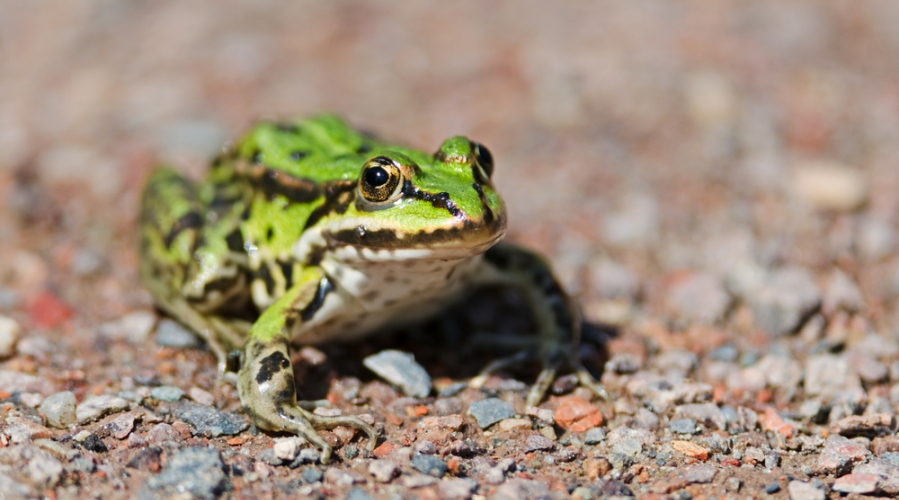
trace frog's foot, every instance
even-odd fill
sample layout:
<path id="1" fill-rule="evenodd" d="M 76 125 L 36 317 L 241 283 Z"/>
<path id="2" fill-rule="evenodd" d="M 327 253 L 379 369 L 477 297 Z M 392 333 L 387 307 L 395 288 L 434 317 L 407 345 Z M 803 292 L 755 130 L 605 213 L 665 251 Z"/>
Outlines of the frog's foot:
<path id="1" fill-rule="evenodd" d="M 291 364 L 289 360 L 287 343 L 280 340 L 274 339 L 268 342 L 262 341 L 251 341 L 247 347 L 245 362 L 239 373 L 238 389 L 243 407 L 253 424 L 265 430 L 297 434 L 307 439 L 322 450 L 321 461 L 324 465 L 330 461 L 332 448 L 315 430 L 320 429 L 328 429 L 338 426 L 344 426 L 357 429 L 367 434 L 369 438 L 368 450 L 373 450 L 377 441 L 377 431 L 371 426 L 355 416 L 321 416 L 306 410 L 297 403 L 294 376 Z"/>
<path id="2" fill-rule="evenodd" d="M 526 398 L 526 407 L 530 408 L 536 406 L 542 401 L 560 369 L 571 365 L 581 385 L 589 389 L 602 399 L 609 399 L 604 389 L 586 369 L 576 355 L 567 357 L 561 353 L 571 351 L 560 349 L 549 350 L 552 354 L 547 355 L 544 351 L 532 348 L 517 353 L 494 361 L 488 365 L 475 377 L 470 381 L 469 386 L 473 388 L 478 388 L 482 387 L 490 375 L 498 371 L 522 365 L 531 362 L 538 362 L 542 363 L 542 369 Z"/>

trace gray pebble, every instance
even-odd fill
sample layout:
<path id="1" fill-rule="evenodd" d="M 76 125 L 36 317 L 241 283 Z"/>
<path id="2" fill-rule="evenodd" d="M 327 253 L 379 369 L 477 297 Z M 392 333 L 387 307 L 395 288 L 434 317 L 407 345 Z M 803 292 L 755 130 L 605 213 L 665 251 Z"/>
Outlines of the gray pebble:
<path id="1" fill-rule="evenodd" d="M 238 434 L 250 426 L 245 417 L 228 412 L 219 411 L 215 408 L 187 401 L 183 401 L 173 408 L 173 414 L 195 428 L 194 434 L 215 437 L 222 435 L 231 435 Z"/>
<path id="2" fill-rule="evenodd" d="M 763 284 L 749 292 L 747 299 L 752 310 L 755 321 L 759 326 L 773 336 L 782 336 L 792 332 L 801 326 L 800 321 L 816 308 L 821 301 L 821 295 L 812 273 L 805 268 L 797 267 L 785 267 L 767 276 Z"/>
<path id="3" fill-rule="evenodd" d="M 47 422 L 50 426 L 58 428 L 66 428 L 76 422 L 76 412 L 77 404 L 75 396 L 71 391 L 62 391 L 49 396 L 38 406 L 38 410 L 47 418 Z"/>
<path id="4" fill-rule="evenodd" d="M 202 340 L 196 335 L 177 322 L 169 319 L 163 319 L 158 323 L 156 340 L 158 345 L 169 347 L 184 348 L 197 348 L 202 346 Z"/>
<path id="5" fill-rule="evenodd" d="M 319 469 L 312 467 L 307 467 L 302 471 L 301 475 L 304 481 L 309 484 L 321 481 L 323 477 L 323 473 Z"/>
<path id="6" fill-rule="evenodd" d="M 83 424 L 99 418 L 105 415 L 122 411 L 129 407 L 129 402 L 116 396 L 108 395 L 100 395 L 82 402 L 76 409 L 76 418 L 79 424 Z"/>
<path id="7" fill-rule="evenodd" d="M 413 355 L 397 350 L 384 350 L 374 355 L 366 357 L 363 361 L 364 365 L 379 376 L 399 388 L 406 396 L 420 398 L 427 397 L 431 389 L 431 380 L 426 370 L 416 362 Z"/>
<path id="8" fill-rule="evenodd" d="M 697 483 L 702 484 L 711 483 L 717 472 L 716 466 L 709 464 L 699 464 L 688 467 L 684 473 L 684 478 L 691 483 Z"/>
<path id="9" fill-rule="evenodd" d="M 439 397 L 444 398 L 455 396 L 468 387 L 468 384 L 464 382 L 457 382 L 449 385 L 440 390 L 438 394 Z"/>
<path id="10" fill-rule="evenodd" d="M 368 470 L 371 475 L 375 477 L 376 480 L 383 483 L 387 483 L 397 475 L 398 469 L 396 464 L 389 460 L 373 460 L 369 465 Z"/>
<path id="11" fill-rule="evenodd" d="M 725 315 L 732 300 L 721 280 L 712 274 L 702 273 L 695 273 L 678 282 L 669 288 L 665 299 L 666 303 L 675 316 L 690 323 L 697 323 L 712 324 Z"/>
<path id="12" fill-rule="evenodd" d="M 347 493 L 346 500 L 374 500 L 374 498 L 372 497 L 362 489 L 358 487 L 354 487 Z"/>
<path id="13" fill-rule="evenodd" d="M 212 499 L 226 491 L 230 485 L 224 470 L 224 466 L 220 453 L 213 448 L 193 447 L 174 452 L 162 472 L 158 475 L 147 480 L 145 485 L 152 490 L 163 490 L 170 494 L 178 492 L 186 492 L 196 497 L 207 499 Z"/>
<path id="14" fill-rule="evenodd" d="M 883 452 L 881 456 L 882 459 L 898 467 L 899 467 L 899 452 Z"/>
<path id="15" fill-rule="evenodd" d="M 465 478 L 451 478 L 438 483 L 438 491 L 441 499 L 450 500 L 468 500 L 471 496 L 472 492 L 477 488 L 477 483 L 471 479 Z"/>
<path id="16" fill-rule="evenodd" d="M 599 427 L 595 427 L 588 430 L 585 437 L 584 442 L 587 444 L 594 445 L 604 441 L 606 437 L 606 433 L 604 429 Z"/>
<path id="17" fill-rule="evenodd" d="M 825 491 L 816 487 L 816 486 L 811 483 L 796 480 L 789 482 L 788 490 L 790 500 L 824 500 L 826 497 Z"/>
<path id="18" fill-rule="evenodd" d="M 524 452 L 530 452 L 540 450 L 551 450 L 554 444 L 553 441 L 542 435 L 534 433 L 527 437 L 524 444 Z"/>
<path id="19" fill-rule="evenodd" d="M 438 416 L 444 416 L 463 413 L 464 409 L 464 405 L 459 398 L 451 397 L 439 398 L 433 404 L 434 413 Z"/>
<path id="20" fill-rule="evenodd" d="M 504 419 L 514 417 L 516 414 L 512 406 L 506 402 L 496 398 L 487 398 L 487 399 L 470 404 L 469 414 L 474 417 L 480 427 L 484 429 Z"/>
<path id="21" fill-rule="evenodd" d="M 412 458 L 411 465 L 412 467 L 420 472 L 439 478 L 443 477 L 448 470 L 448 467 L 443 460 L 435 456 L 419 454 Z"/>
<path id="22" fill-rule="evenodd" d="M 675 433 L 682 434 L 695 434 L 699 432 L 696 421 L 689 418 L 683 418 L 670 421 L 668 425 L 668 429 Z"/>
<path id="23" fill-rule="evenodd" d="M 184 396 L 185 392 L 180 388 L 173 386 L 162 386 L 151 389 L 150 396 L 158 400 L 173 403 L 179 401 Z"/>
<path id="24" fill-rule="evenodd" d="M 6 310 L 15 308 L 20 304 L 21 298 L 18 292 L 10 288 L 0 287 L 0 309 Z"/>

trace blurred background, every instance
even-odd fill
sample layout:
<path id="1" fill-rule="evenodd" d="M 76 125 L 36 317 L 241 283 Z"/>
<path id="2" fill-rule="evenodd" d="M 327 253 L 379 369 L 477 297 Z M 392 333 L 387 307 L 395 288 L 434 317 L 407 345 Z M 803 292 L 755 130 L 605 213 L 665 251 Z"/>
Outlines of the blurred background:
<path id="1" fill-rule="evenodd" d="M 899 185 L 899 3 L 888 0 L 700 1 L 671 2 L 545 1 L 366 2 L 336 1 L 179 2 L 103 1 L 57 2 L 0 0 L 0 284 L 7 309 L 45 288 L 105 318 L 150 301 L 135 283 L 134 217 L 142 180 L 156 163 L 171 162 L 198 178 L 209 158 L 256 120 L 333 111 L 387 139 L 431 151 L 446 137 L 465 133 L 490 147 L 497 161 L 496 181 L 511 213 L 510 238 L 549 253 L 567 286 L 582 297 L 591 318 L 627 324 L 639 303 L 661 317 L 713 323 L 729 313 L 733 300 L 773 269 L 794 265 L 824 291 L 835 268 L 865 293 L 871 323 L 893 325 L 889 306 L 899 290 L 895 222 Z M 96 306 L 65 281 L 74 274 L 100 301 Z"/>

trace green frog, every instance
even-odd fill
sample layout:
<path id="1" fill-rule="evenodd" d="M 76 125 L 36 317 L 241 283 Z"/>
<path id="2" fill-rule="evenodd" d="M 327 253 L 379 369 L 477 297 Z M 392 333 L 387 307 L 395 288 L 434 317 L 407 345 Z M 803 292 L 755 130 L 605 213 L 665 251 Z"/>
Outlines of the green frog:
<path id="1" fill-rule="evenodd" d="M 523 362 L 541 362 L 542 370 L 526 401 L 529 407 L 539 403 L 560 368 L 571 367 L 583 384 L 603 396 L 602 388 L 579 363 L 580 320 L 577 306 L 563 290 L 543 259 L 521 248 L 500 242 L 507 227 L 507 212 L 493 182 L 494 159 L 486 147 L 463 136 L 447 139 L 434 154 L 382 142 L 358 131 L 331 114 L 309 119 L 258 124 L 214 160 L 205 179 L 195 184 L 170 168 L 157 169 L 148 182 L 141 200 L 141 277 L 160 309 L 182 322 L 203 338 L 217 358 L 220 373 L 236 385 L 243 408 L 254 425 L 269 431 L 293 433 L 308 439 L 322 450 L 321 461 L 327 463 L 333 450 L 315 430 L 346 426 L 365 432 L 372 450 L 378 437 L 374 427 L 353 415 L 325 416 L 314 413 L 312 404 L 297 400 L 289 346 L 353 340 L 370 333 L 418 322 L 439 312 L 477 286 L 507 286 L 519 289 L 531 307 L 539 333 L 526 338 L 518 354 L 492 361 L 470 384 L 480 386 L 489 373 Z M 232 313 L 248 310 L 254 313 L 252 323 Z"/>

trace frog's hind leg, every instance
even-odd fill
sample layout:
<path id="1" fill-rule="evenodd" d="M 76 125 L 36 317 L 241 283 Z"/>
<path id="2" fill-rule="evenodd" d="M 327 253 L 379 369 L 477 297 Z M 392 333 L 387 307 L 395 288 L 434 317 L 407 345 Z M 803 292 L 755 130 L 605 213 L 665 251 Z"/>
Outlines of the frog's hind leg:
<path id="1" fill-rule="evenodd" d="M 574 371 L 580 383 L 602 398 L 608 398 L 605 390 L 582 365 L 579 353 L 581 316 L 575 303 L 563 290 L 553 275 L 548 264 L 535 254 L 511 245 L 500 244 L 488 250 L 485 256 L 485 271 L 480 275 L 482 284 L 509 286 L 521 290 L 530 306 L 537 324 L 538 334 L 535 339 L 523 341 L 524 348 L 517 353 L 490 363 L 471 383 L 475 386 L 482 385 L 490 374 L 502 369 L 535 361 L 541 363 L 542 369 L 526 400 L 527 407 L 536 406 L 541 401 L 560 370 L 568 368 Z"/>

